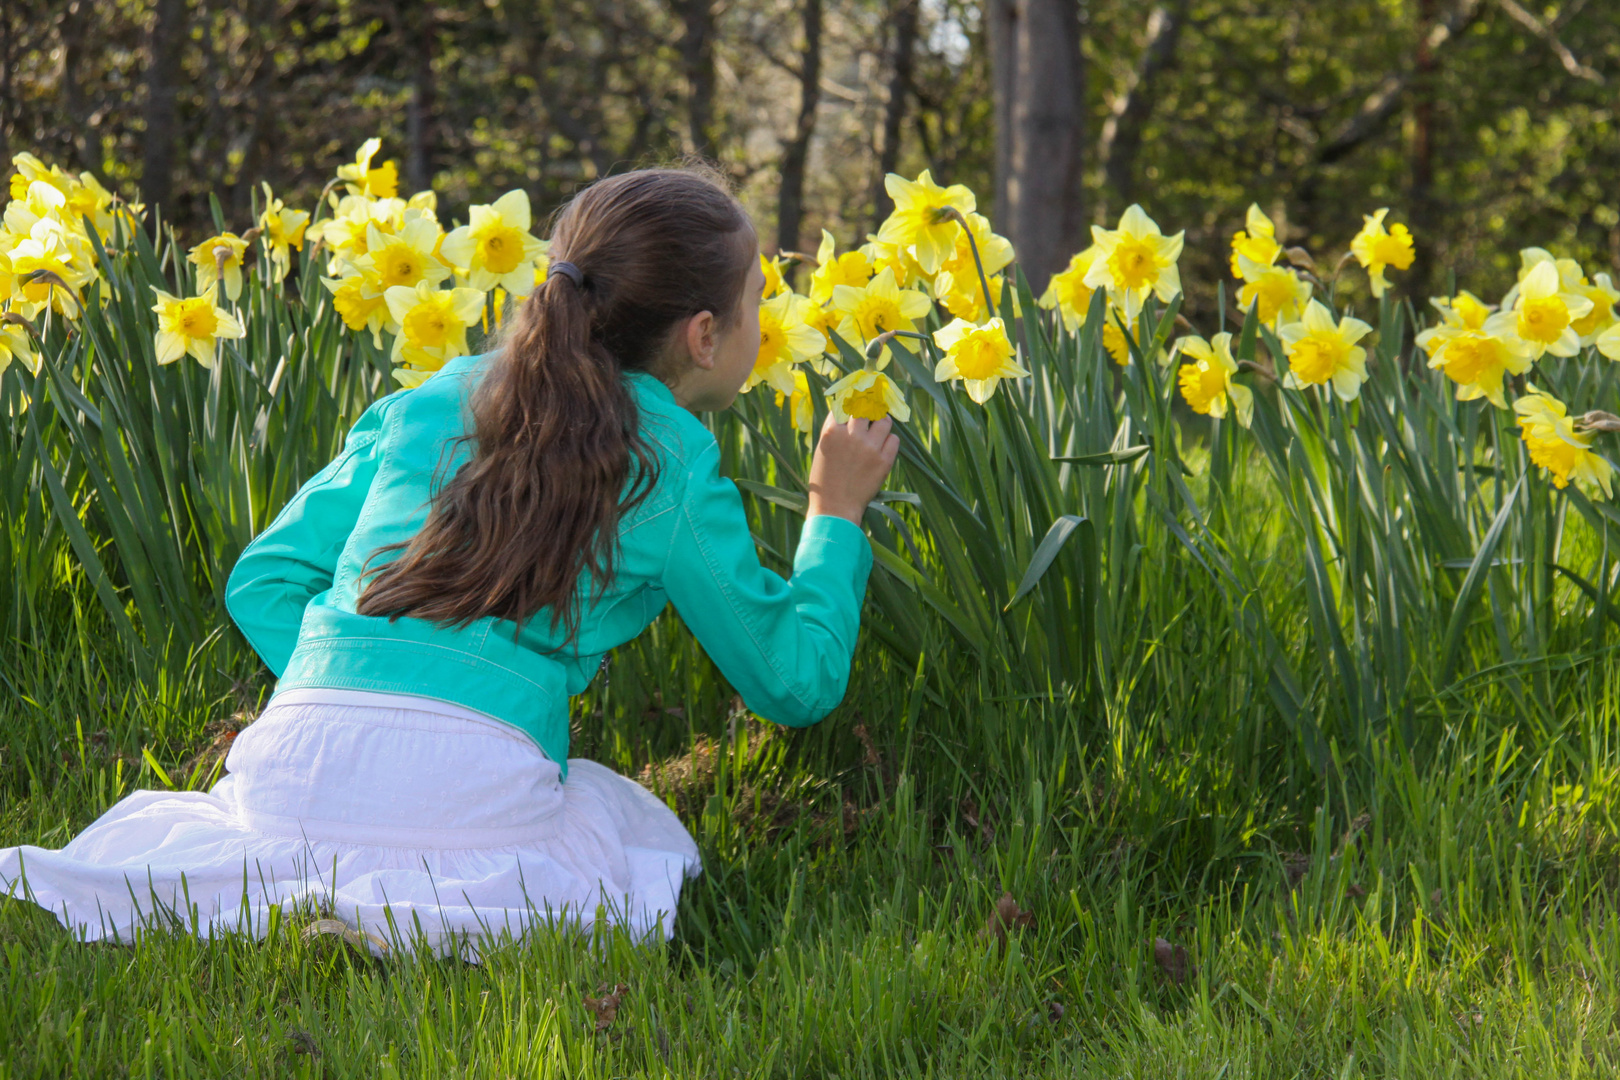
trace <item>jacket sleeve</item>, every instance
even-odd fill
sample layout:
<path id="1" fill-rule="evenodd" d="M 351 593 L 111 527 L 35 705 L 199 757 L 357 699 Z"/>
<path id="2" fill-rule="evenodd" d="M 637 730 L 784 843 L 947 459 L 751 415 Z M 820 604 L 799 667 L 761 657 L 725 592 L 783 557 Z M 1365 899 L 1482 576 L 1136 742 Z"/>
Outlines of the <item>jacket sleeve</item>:
<path id="1" fill-rule="evenodd" d="M 839 703 L 846 690 L 872 554 L 868 540 L 858 526 L 840 517 L 814 516 L 805 521 L 789 581 L 760 565 L 737 487 L 718 473 L 719 448 L 710 444 L 692 466 L 674 527 L 662 584 L 674 606 L 751 711 L 780 724 L 803 727 L 821 719 Z"/>
<path id="2" fill-rule="evenodd" d="M 340 554 L 355 525 L 377 471 L 388 398 L 383 398 L 368 408 L 346 438 L 343 452 L 300 488 L 271 524 L 248 545 L 233 567 L 226 586 L 226 607 L 234 622 L 278 679 L 282 675 L 297 643 L 306 604 L 331 587 Z"/>

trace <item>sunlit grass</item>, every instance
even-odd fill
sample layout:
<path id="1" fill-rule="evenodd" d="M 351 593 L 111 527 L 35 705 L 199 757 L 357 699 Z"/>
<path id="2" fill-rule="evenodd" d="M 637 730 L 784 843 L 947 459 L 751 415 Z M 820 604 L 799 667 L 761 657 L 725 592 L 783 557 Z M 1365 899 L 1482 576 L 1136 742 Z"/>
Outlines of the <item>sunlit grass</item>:
<path id="1" fill-rule="evenodd" d="M 982 699 L 981 709 L 941 709 L 879 648 L 864 649 L 849 701 L 821 727 L 789 733 L 731 713 L 729 691 L 676 624 L 663 623 L 620 653 L 603 683 L 579 702 L 575 727 L 585 751 L 643 778 L 680 809 L 702 848 L 707 872 L 687 889 L 669 946 L 542 932 L 486 950 L 482 964 L 404 957 L 375 961 L 298 932 L 309 919 L 293 914 L 270 942 L 155 934 L 134 948 L 77 945 L 46 913 L 14 901 L 0 907 L 0 1066 L 5 1075 L 674 1076 L 1076 1075 L 1081 1076 L 1606 1076 L 1618 1064 L 1611 1019 L 1620 1012 L 1616 845 L 1615 669 L 1599 659 L 1556 681 L 1559 723 L 1540 731 L 1499 726 L 1478 697 L 1436 703 L 1429 747 L 1417 758 L 1383 737 L 1360 767 L 1324 783 L 1302 764 L 1276 719 L 1218 677 L 1241 644 L 1173 629 L 1145 663 L 1168 688 L 1093 717 L 995 692 L 989 680 L 954 671 L 941 675 L 952 700 Z M 0 842 L 59 845 L 128 789 L 160 784 L 140 751 L 147 747 L 176 784 L 210 727 L 256 693 L 206 663 L 170 690 L 134 684 L 105 640 L 64 649 L 69 634 L 96 630 L 64 619 L 54 648 L 7 648 L 7 675 L 23 693 L 0 705 L 5 793 Z M 998 936 L 986 927 L 1004 893 L 1033 919 Z M 625 986 L 611 1023 L 586 1003 Z"/>

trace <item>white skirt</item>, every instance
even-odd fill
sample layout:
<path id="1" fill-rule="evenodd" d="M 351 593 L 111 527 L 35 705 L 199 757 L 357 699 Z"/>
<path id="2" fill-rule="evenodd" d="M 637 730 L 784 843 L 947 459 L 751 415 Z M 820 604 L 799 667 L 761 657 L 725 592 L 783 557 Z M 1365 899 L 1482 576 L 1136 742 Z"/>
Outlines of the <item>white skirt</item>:
<path id="1" fill-rule="evenodd" d="M 227 775 L 208 792 L 139 791 L 127 796 L 59 851 L 27 846 L 0 849 L 0 888 L 44 906 L 86 940 L 132 940 L 154 924 L 210 936 L 224 931 L 265 935 L 273 911 L 305 902 L 394 947 L 472 954 L 480 937 L 519 936 L 532 924 L 564 923 L 587 932 L 601 920 L 640 938 L 659 930 L 668 937 L 682 882 L 701 870 L 696 844 L 672 811 L 642 786 L 592 761 L 571 759 L 567 781 L 531 740 L 508 726 L 456 706 L 416 696 L 313 689 L 279 694 L 233 744 L 226 761 Z"/>

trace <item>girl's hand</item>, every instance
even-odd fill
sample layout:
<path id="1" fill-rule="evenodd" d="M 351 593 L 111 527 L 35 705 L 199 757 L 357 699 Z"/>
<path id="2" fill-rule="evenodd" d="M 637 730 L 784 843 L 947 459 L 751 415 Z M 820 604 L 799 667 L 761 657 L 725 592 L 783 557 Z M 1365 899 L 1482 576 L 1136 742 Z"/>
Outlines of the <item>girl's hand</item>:
<path id="1" fill-rule="evenodd" d="M 853 417 L 845 424 L 839 424 L 830 413 L 818 439 L 810 471 L 808 503 L 808 515 L 824 514 L 841 517 L 859 525 L 867 505 L 878 493 L 898 454 L 900 440 L 891 433 L 892 420 L 886 417 L 875 422 Z"/>

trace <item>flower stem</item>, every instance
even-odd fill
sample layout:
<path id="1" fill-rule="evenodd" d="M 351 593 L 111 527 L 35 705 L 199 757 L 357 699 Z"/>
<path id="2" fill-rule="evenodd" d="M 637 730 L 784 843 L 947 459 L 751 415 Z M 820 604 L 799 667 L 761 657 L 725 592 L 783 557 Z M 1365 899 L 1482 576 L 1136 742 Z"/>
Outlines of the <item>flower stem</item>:
<path id="1" fill-rule="evenodd" d="M 956 221 L 962 228 L 968 240 L 982 290 L 986 308 L 986 319 L 994 317 L 996 313 L 987 278 L 975 237 L 964 215 L 954 207 L 949 207 L 943 216 L 948 219 Z"/>

